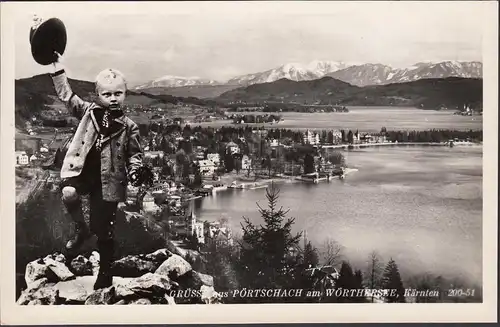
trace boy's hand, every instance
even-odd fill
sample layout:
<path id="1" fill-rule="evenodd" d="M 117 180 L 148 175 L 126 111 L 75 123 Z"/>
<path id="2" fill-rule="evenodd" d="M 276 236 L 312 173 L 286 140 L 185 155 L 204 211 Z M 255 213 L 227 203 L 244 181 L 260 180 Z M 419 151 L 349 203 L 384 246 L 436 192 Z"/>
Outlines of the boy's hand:
<path id="1" fill-rule="evenodd" d="M 51 69 L 51 73 L 56 73 L 56 72 L 61 70 L 64 69 L 63 60 L 62 56 L 57 51 L 53 51 L 56 56 L 56 61 L 50 65 Z"/>

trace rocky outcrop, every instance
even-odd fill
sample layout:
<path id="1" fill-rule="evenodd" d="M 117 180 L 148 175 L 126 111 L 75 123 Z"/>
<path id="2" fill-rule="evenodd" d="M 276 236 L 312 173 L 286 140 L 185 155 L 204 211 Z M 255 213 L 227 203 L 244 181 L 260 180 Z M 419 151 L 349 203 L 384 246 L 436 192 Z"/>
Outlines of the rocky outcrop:
<path id="1" fill-rule="evenodd" d="M 26 266 L 25 277 L 26 284 L 29 289 L 32 283 L 41 278 L 46 278 L 52 282 L 63 281 L 75 278 L 75 276 L 69 269 L 65 264 L 65 257 L 61 254 L 53 254 L 37 260 L 32 261 Z"/>
<path id="2" fill-rule="evenodd" d="M 191 266 L 184 258 L 166 249 L 161 249 L 148 254 L 130 255 L 115 261 L 112 265 L 113 275 L 113 286 L 95 291 L 93 287 L 99 267 L 99 254 L 94 251 L 89 258 L 80 255 L 68 262 L 63 254 L 54 254 L 31 262 L 26 266 L 25 279 L 28 285 L 16 302 L 21 305 L 48 305 L 71 304 L 102 305 L 119 305 L 134 304 L 138 305 L 194 303 L 203 304 L 220 303 L 220 297 L 214 288 L 213 277 L 193 270 Z M 190 294 L 188 299 L 185 294 Z"/>
<path id="3" fill-rule="evenodd" d="M 138 256 L 130 255 L 114 262 L 112 266 L 113 274 L 125 277 L 138 277 L 149 272 L 154 272 L 158 268 L 159 264 L 153 261 L 148 260 L 142 256 Z"/>
<path id="4" fill-rule="evenodd" d="M 192 270 L 191 265 L 179 255 L 173 254 L 161 264 L 155 272 L 157 274 L 167 276 L 170 278 L 174 279 L 180 278 L 184 275 Z"/>

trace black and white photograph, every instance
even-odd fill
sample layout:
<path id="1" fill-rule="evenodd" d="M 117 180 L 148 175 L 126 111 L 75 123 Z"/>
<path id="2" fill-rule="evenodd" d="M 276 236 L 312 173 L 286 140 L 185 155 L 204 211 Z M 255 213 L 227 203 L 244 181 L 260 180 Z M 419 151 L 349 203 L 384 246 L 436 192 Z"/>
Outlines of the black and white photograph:
<path id="1" fill-rule="evenodd" d="M 498 54 L 498 3 L 488 1 L 410 2 L 306 1 L 234 2 L 20 2 L 2 3 L 2 57 L 2 262 L 2 283 L 13 291 L 2 295 L 2 306 L 25 312 L 43 307 L 40 321 L 34 318 L 28 322 L 83 322 L 91 316 L 110 318 L 95 305 L 122 305 L 123 316 L 145 310 L 182 310 L 189 321 L 208 322 L 254 321 L 263 309 L 262 323 L 296 318 L 303 307 L 304 322 L 371 321 L 355 312 L 370 310 L 376 320 L 402 319 L 451 321 L 466 318 L 467 308 L 476 308 L 475 321 L 496 319 L 497 230 Z M 4 314 L 1 322 L 29 321 L 27 314 Z M 50 313 L 52 306 L 63 306 L 66 319 Z M 167 314 L 154 322 L 172 323 Z M 233 320 L 222 316 L 247 311 Z M 153 315 L 143 314 L 140 321 L 149 322 Z M 452 311 L 447 316 L 438 304 Z M 334 316 L 346 310 L 340 321 Z"/>

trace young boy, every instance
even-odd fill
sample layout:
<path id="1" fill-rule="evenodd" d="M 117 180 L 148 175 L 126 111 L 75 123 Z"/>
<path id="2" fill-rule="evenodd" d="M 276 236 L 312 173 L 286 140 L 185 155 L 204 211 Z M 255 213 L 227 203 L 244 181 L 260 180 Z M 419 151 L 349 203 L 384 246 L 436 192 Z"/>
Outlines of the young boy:
<path id="1" fill-rule="evenodd" d="M 75 235 L 67 242 L 66 249 L 76 251 L 93 232 L 98 238 L 97 242 L 100 255 L 100 269 L 93 289 L 105 288 L 112 285 L 112 276 L 110 268 L 114 251 L 113 228 L 118 203 L 126 200 L 126 189 L 129 179 L 132 184 L 138 183 L 138 172 L 142 165 L 143 154 L 140 144 L 138 126 L 130 119 L 124 116 L 121 108 L 126 94 L 126 81 L 121 73 L 112 69 L 106 69 L 98 74 L 95 81 L 96 102 L 86 102 L 72 92 L 60 56 L 57 52 L 58 60 L 52 65 L 54 70 L 51 75 L 59 99 L 65 103 L 71 114 L 80 119 L 79 124 L 65 156 L 61 170 L 62 201 L 75 224 Z M 81 204 L 81 195 L 90 194 L 90 231 L 85 222 Z"/>

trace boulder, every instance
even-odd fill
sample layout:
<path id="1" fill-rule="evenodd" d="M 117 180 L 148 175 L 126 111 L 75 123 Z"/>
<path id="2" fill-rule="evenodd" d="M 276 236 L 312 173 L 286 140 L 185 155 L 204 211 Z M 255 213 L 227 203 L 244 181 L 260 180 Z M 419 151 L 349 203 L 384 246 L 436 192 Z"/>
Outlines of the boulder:
<path id="1" fill-rule="evenodd" d="M 73 259 L 70 264 L 70 266 L 74 273 L 78 276 L 92 275 L 92 264 L 88 259 L 81 255 L 79 255 Z"/>
<path id="2" fill-rule="evenodd" d="M 160 249 L 156 251 L 146 255 L 145 258 L 147 260 L 155 262 L 161 264 L 171 256 L 172 256 L 172 252 L 166 249 Z"/>
<path id="3" fill-rule="evenodd" d="M 200 289 L 202 285 L 209 286 L 214 286 L 214 279 L 212 276 L 204 274 L 198 272 L 194 270 L 186 274 L 188 277 L 186 280 L 185 284 L 184 284 L 180 282 L 180 283 L 183 287 L 184 285 L 188 288 Z"/>
<path id="4" fill-rule="evenodd" d="M 43 278 L 47 278 L 48 282 L 56 282 L 62 280 L 66 280 L 73 279 L 75 276 L 68 268 L 64 263 L 65 259 L 62 254 L 57 255 L 49 255 L 42 259 L 35 260 L 31 262 L 26 266 L 25 275 L 25 279 L 28 289 L 32 283 L 39 279 Z"/>
<path id="5" fill-rule="evenodd" d="M 132 280 L 125 286 L 130 290 L 139 295 L 143 295 L 149 297 L 164 297 L 165 293 L 171 289 L 173 285 L 172 284 L 168 277 L 157 274 L 149 273 Z"/>
<path id="6" fill-rule="evenodd" d="M 88 297 L 85 302 L 85 305 L 93 305 L 112 304 L 113 301 L 115 297 L 115 286 L 113 286 L 106 288 L 97 290 L 88 296 Z"/>
<path id="7" fill-rule="evenodd" d="M 58 278 L 52 270 L 48 268 L 47 264 L 45 263 L 43 259 L 39 259 L 31 262 L 27 264 L 25 271 L 25 279 L 27 287 L 30 288 L 30 285 L 39 279 L 44 278 L 51 282 L 57 282 Z"/>
<path id="8" fill-rule="evenodd" d="M 48 279 L 46 278 L 41 278 L 28 285 L 28 288 L 22 292 L 20 296 L 16 302 L 19 305 L 27 305 L 31 300 L 32 302 L 34 293 L 38 291 L 40 288 L 44 287 L 48 287 L 54 285 L 52 282 L 49 286 Z"/>
<path id="9" fill-rule="evenodd" d="M 55 288 L 59 290 L 59 296 L 67 303 L 81 302 L 85 302 L 88 297 L 94 292 L 93 286 L 96 280 L 96 276 L 78 276 L 73 280 L 61 282 L 55 284 Z M 115 276 L 113 279 L 113 286 L 115 286 L 115 298 L 122 298 L 134 294 L 131 290 L 126 291 L 124 285 L 130 282 L 131 278 L 123 278 Z"/>
<path id="10" fill-rule="evenodd" d="M 219 293 L 217 293 L 213 287 L 204 285 L 200 288 L 201 294 L 201 300 L 206 304 L 217 304 L 221 303 L 220 301 L 221 297 Z"/>
<path id="11" fill-rule="evenodd" d="M 53 285 L 46 284 L 46 285 L 42 287 L 35 292 L 30 296 L 30 300 L 31 304 L 29 302 L 28 305 L 40 304 L 47 305 L 55 305 L 60 303 L 61 302 L 58 291 L 53 286 Z"/>
<path id="12" fill-rule="evenodd" d="M 100 255 L 97 251 L 93 251 L 90 256 L 89 259 L 90 264 L 91 262 L 92 268 L 92 275 L 97 275 L 99 270 L 100 256 Z"/>
<path id="13" fill-rule="evenodd" d="M 173 254 L 173 255 L 163 262 L 160 266 L 154 273 L 157 274 L 169 277 L 170 279 L 175 280 L 187 273 L 191 271 L 192 269 L 191 265 L 185 260 L 181 256 Z"/>
<path id="14" fill-rule="evenodd" d="M 152 261 L 146 260 L 138 256 L 130 255 L 114 262 L 112 266 L 112 270 L 114 275 L 125 277 L 139 277 L 149 272 L 153 272 L 157 269 L 160 264 Z"/>
<path id="15" fill-rule="evenodd" d="M 129 302 L 128 304 L 145 305 L 150 305 L 152 304 L 151 300 L 150 300 L 146 298 L 141 298 Z"/>
<path id="16" fill-rule="evenodd" d="M 66 259 L 64 255 L 62 253 L 56 252 L 55 253 L 47 255 L 44 259 L 44 260 L 49 259 L 51 259 L 64 264 L 66 263 Z"/>
<path id="17" fill-rule="evenodd" d="M 136 294 L 126 286 L 125 285 L 117 284 L 116 287 L 116 297 L 122 299 L 132 297 Z"/>
<path id="18" fill-rule="evenodd" d="M 28 286 L 27 290 L 30 291 L 35 291 L 37 290 L 43 286 L 47 285 L 49 281 L 48 280 L 47 278 L 40 278 L 42 279 L 38 279 L 29 285 Z"/>
<path id="19" fill-rule="evenodd" d="M 176 254 L 180 256 L 185 260 L 188 256 L 192 258 L 193 260 L 198 259 L 199 256 L 200 258 L 200 253 L 194 250 L 189 249 L 185 249 L 178 246 L 171 241 L 167 241 L 167 248 L 171 253 Z"/>
<path id="20" fill-rule="evenodd" d="M 89 295 L 93 293 L 93 282 L 87 282 L 77 277 L 77 279 L 68 281 L 60 282 L 55 285 L 55 288 L 59 290 L 59 294 L 62 299 L 66 302 L 79 302 L 84 303 Z"/>
<path id="21" fill-rule="evenodd" d="M 50 270 L 57 276 L 58 280 L 63 281 L 69 280 L 75 278 L 75 276 L 68 268 L 65 264 L 50 258 L 45 258 L 44 260 Z"/>

